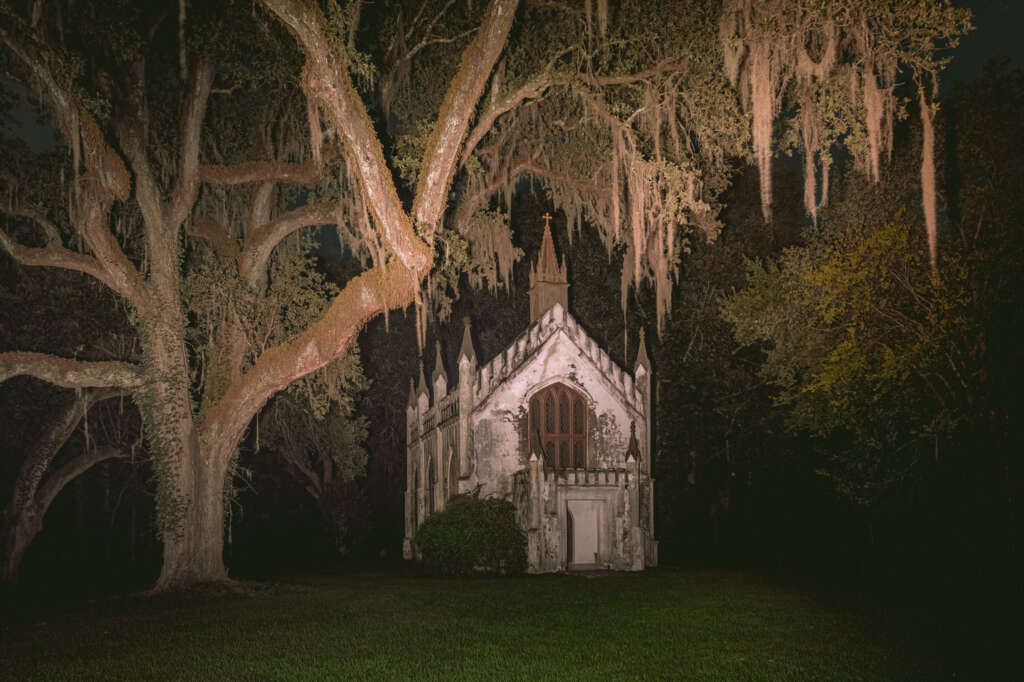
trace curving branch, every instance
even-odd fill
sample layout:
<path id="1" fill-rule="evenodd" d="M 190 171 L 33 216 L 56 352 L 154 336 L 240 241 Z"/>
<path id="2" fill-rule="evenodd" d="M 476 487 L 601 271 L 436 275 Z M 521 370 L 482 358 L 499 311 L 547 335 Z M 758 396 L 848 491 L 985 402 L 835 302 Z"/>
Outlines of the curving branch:
<path id="1" fill-rule="evenodd" d="M 449 188 L 460 158 L 460 149 L 466 136 L 471 119 L 500 54 L 504 49 L 518 4 L 518 0 L 492 0 L 474 40 L 462 54 L 459 68 L 448 88 L 431 137 L 432 143 L 427 149 L 422 162 L 412 212 L 417 223 L 438 229 L 447 203 Z"/>
<path id="2" fill-rule="evenodd" d="M 394 260 L 366 271 L 349 281 L 329 307 L 322 318 L 291 340 L 272 347 L 263 352 L 245 374 L 233 383 L 214 405 L 205 412 L 199 427 L 204 439 L 226 438 L 233 442 L 240 438 L 253 416 L 275 394 L 296 379 L 315 371 L 348 352 L 366 322 L 387 310 L 406 306 L 412 303 L 420 283 L 419 277 Z"/>
<path id="3" fill-rule="evenodd" d="M 16 582 L 24 553 L 42 527 L 46 512 L 59 492 L 71 481 L 99 462 L 124 456 L 123 450 L 109 446 L 87 447 L 84 452 L 72 457 L 50 474 L 46 474 L 51 465 L 90 409 L 97 403 L 124 395 L 126 391 L 117 387 L 83 391 L 80 395 L 72 397 L 30 450 L 19 471 L 11 498 L 0 518 L 0 537 L 4 541 L 0 547 L 3 561 L 0 567 L 0 581 L 12 583 Z"/>
<path id="4" fill-rule="evenodd" d="M 19 217 L 29 219 L 38 225 L 44 234 L 48 245 L 55 244 L 59 246 L 62 242 L 59 231 L 54 223 L 45 217 L 45 211 L 36 206 L 25 204 L 19 204 L 6 208 L 0 207 L 0 209 L 13 217 Z"/>
<path id="5" fill-rule="evenodd" d="M 72 148 L 76 176 L 79 171 L 78 162 L 83 162 L 88 182 L 101 188 L 110 199 L 127 200 L 131 190 L 131 179 L 119 155 L 107 144 L 101 131 L 92 116 L 81 104 L 74 85 L 66 76 L 74 71 L 64 63 L 61 57 L 35 39 L 36 33 L 23 20 L 6 11 L 0 19 L 0 39 L 29 70 L 50 96 L 61 132 Z"/>
<path id="6" fill-rule="evenodd" d="M 188 225 L 187 232 L 190 236 L 201 238 L 210 243 L 218 254 L 230 261 L 234 261 L 238 258 L 239 250 L 237 243 L 224 226 L 211 218 L 204 216 L 199 216 Z"/>
<path id="7" fill-rule="evenodd" d="M 51 422 L 32 448 L 29 455 L 21 466 L 9 506 L 19 508 L 26 506 L 34 499 L 45 474 L 54 458 L 77 428 L 85 414 L 97 403 L 113 398 L 125 395 L 125 390 L 118 388 L 86 389 L 69 400 L 55 421 Z"/>
<path id="8" fill-rule="evenodd" d="M 322 159 L 323 163 L 319 166 L 314 163 L 306 163 L 302 164 L 278 161 L 249 161 L 230 165 L 204 164 L 199 167 L 199 177 L 204 182 L 223 185 L 236 185 L 268 182 L 304 185 L 313 185 L 323 177 L 323 166 L 341 157 L 341 151 L 334 144 L 324 147 Z"/>
<path id="9" fill-rule="evenodd" d="M 18 375 L 29 375 L 65 388 L 116 387 L 128 389 L 138 387 L 143 383 L 143 378 L 138 368 L 130 363 L 118 361 L 78 361 L 43 353 L 19 351 L 0 353 L 0 383 Z"/>
<path id="10" fill-rule="evenodd" d="M 124 459 L 128 457 L 124 449 L 112 446 L 99 446 L 87 450 L 80 455 L 68 461 L 53 472 L 39 490 L 36 503 L 43 509 L 47 509 L 56 496 L 66 485 L 98 463 L 112 459 Z M 136 440 L 136 444 L 141 441 Z"/>
<path id="11" fill-rule="evenodd" d="M 170 207 L 170 222 L 175 225 L 181 224 L 188 216 L 197 198 L 200 184 L 199 161 L 200 135 L 213 80 L 213 68 L 208 58 L 201 58 L 193 71 L 191 84 L 183 105 L 183 119 L 181 125 L 181 139 L 178 174 L 175 186 L 171 194 Z"/>
<path id="12" fill-rule="evenodd" d="M 53 267 L 82 272 L 93 277 L 118 294 L 130 299 L 133 291 L 122 286 L 122 282 L 113 276 L 93 257 L 67 249 L 51 241 L 46 247 L 30 247 L 19 244 L 1 229 L 0 231 L 0 243 L 16 262 L 29 266 Z"/>
<path id="13" fill-rule="evenodd" d="M 72 208 L 72 226 L 83 238 L 94 255 L 96 264 L 105 271 L 105 275 L 97 278 L 118 293 L 127 297 L 138 308 L 143 308 L 146 303 L 141 277 L 119 246 L 108 225 L 110 207 L 115 200 L 126 201 L 131 192 L 131 178 L 119 154 L 108 145 L 103 134 L 93 117 L 80 103 L 75 86 L 68 79 L 67 74 L 73 72 L 63 62 L 61 57 L 34 39 L 34 34 L 25 23 L 13 15 L 6 12 L 0 21 L 0 39 L 43 86 L 49 95 L 62 133 L 72 148 L 75 197 Z M 86 262 L 65 258 L 65 262 L 83 266 Z M 31 254 L 22 252 L 24 256 L 41 257 L 39 253 Z M 52 259 L 58 253 L 52 251 L 45 256 Z"/>
<path id="14" fill-rule="evenodd" d="M 477 121 L 468 137 L 461 155 L 460 165 L 465 164 L 486 134 L 490 131 L 499 117 L 518 106 L 524 101 L 542 96 L 547 89 L 556 83 L 555 78 L 546 70 L 543 75 L 525 84 L 514 92 L 503 98 L 492 100 L 484 112 Z"/>
<path id="15" fill-rule="evenodd" d="M 488 179 L 466 194 L 459 203 L 454 219 L 454 227 L 461 232 L 476 212 L 486 207 L 493 196 L 510 183 L 514 184 L 518 178 L 524 175 L 532 175 L 539 179 L 569 186 L 582 194 L 591 196 L 598 201 L 611 200 L 611 190 L 607 186 L 563 172 L 553 170 L 538 164 L 539 148 L 529 157 L 517 157 L 488 175 Z"/>
<path id="16" fill-rule="evenodd" d="M 359 179 L 364 201 L 371 211 L 385 245 L 407 269 L 417 274 L 417 279 L 426 274 L 432 264 L 432 251 L 417 235 L 399 197 L 375 130 L 362 101 L 353 86 L 346 64 L 340 63 L 337 54 L 326 37 L 330 34 L 325 17 L 316 5 L 308 0 L 262 0 L 263 4 L 292 32 L 307 58 L 303 88 L 313 105 L 326 112 L 326 118 L 338 133 L 345 146 L 354 173 Z"/>
<path id="17" fill-rule="evenodd" d="M 285 213 L 258 228 L 246 239 L 239 258 L 239 268 L 242 278 L 251 284 L 255 283 L 256 279 L 263 276 L 267 261 L 274 248 L 288 235 L 307 226 L 331 224 L 337 222 L 337 205 L 333 203 L 318 203 L 304 206 Z"/>

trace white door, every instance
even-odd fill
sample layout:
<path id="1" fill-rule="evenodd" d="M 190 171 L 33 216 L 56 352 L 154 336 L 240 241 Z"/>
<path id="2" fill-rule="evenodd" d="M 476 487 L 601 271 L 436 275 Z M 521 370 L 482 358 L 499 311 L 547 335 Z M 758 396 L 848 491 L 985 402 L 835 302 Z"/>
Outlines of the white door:
<path id="1" fill-rule="evenodd" d="M 569 566 L 590 566 L 599 564 L 599 527 L 600 501 L 592 500 L 569 500 L 567 504 L 567 531 L 566 536 L 569 543 Z"/>

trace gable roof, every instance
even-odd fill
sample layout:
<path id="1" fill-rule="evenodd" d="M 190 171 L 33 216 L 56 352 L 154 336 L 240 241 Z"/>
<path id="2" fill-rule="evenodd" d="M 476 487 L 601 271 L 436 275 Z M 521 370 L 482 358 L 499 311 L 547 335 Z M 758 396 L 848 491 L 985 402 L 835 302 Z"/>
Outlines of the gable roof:
<path id="1" fill-rule="evenodd" d="M 478 407 L 484 404 L 500 385 L 513 378 L 527 366 L 529 362 L 554 336 L 561 333 L 578 348 L 581 357 L 603 376 L 613 392 L 625 403 L 643 414 L 644 408 L 644 396 L 635 384 L 633 376 L 617 364 L 583 328 L 576 319 L 560 305 L 556 304 L 537 320 L 531 324 L 501 353 L 479 368 L 475 387 L 476 403 Z"/>

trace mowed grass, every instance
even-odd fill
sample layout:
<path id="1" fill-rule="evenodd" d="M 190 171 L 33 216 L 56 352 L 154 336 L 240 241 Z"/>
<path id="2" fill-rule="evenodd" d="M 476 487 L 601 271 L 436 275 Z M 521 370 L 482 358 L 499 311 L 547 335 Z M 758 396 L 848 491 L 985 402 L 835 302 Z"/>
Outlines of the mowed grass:
<path id="1" fill-rule="evenodd" d="M 911 612 L 887 610 L 866 601 L 785 587 L 761 578 L 724 571 L 661 569 L 640 574 L 620 574 L 596 578 L 566 575 L 442 580 L 393 571 L 309 576 L 293 582 L 256 585 L 251 594 L 219 596 L 187 595 L 117 598 L 66 606 L 17 618 L 0 618 L 0 677 L 7 679 L 416 679 L 775 679 L 934 679 L 945 675 L 936 652 Z"/>

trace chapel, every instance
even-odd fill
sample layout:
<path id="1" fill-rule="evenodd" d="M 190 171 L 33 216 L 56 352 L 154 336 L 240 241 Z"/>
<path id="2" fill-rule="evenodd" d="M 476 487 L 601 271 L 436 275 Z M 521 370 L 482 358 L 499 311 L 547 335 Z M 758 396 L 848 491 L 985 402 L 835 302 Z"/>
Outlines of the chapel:
<path id="1" fill-rule="evenodd" d="M 477 361 L 467 320 L 457 361 L 457 376 L 450 382 L 438 348 L 429 386 L 421 364 L 418 387 L 411 382 L 407 414 L 407 475 L 403 553 L 406 559 L 416 558 L 415 535 L 419 524 L 430 514 L 442 510 L 450 496 L 480 488 L 480 495 L 512 500 L 527 541 L 528 572 L 538 573 L 571 570 L 640 570 L 658 563 L 653 524 L 653 481 L 651 477 L 652 373 L 642 331 L 632 374 L 615 363 L 568 311 L 568 263 L 557 258 L 550 230 L 550 215 L 546 215 L 541 250 L 530 272 L 530 324 L 507 348 L 485 364 Z"/>

